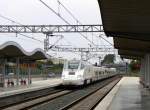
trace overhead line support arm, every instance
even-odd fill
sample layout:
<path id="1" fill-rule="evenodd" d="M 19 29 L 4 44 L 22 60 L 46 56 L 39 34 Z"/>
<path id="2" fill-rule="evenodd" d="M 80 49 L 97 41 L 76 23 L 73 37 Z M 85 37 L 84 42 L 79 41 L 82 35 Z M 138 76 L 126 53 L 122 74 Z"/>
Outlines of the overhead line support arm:
<path id="1" fill-rule="evenodd" d="M 76 33 L 81 32 L 104 32 L 103 27 L 102 25 L 0 25 L 0 33 L 74 33 L 78 32 Z"/>

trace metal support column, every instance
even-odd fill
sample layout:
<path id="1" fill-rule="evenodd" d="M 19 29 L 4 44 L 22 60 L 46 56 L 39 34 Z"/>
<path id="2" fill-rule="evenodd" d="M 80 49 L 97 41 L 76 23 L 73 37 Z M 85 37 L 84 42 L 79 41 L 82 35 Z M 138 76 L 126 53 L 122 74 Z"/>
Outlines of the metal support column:
<path id="1" fill-rule="evenodd" d="M 85 59 L 87 62 L 88 58 L 88 53 L 90 52 L 86 52 L 85 54 L 86 56 L 84 57 L 86 57 Z"/>
<path id="2" fill-rule="evenodd" d="M 48 72 L 47 74 L 47 68 L 46 64 L 43 65 L 44 71 L 43 79 L 46 80 L 47 80 L 48 77 L 47 76 Z"/>
<path id="3" fill-rule="evenodd" d="M 144 59 L 141 59 L 141 64 L 140 71 L 140 75 L 142 83 L 145 81 L 144 74 Z"/>
<path id="4" fill-rule="evenodd" d="M 44 39 L 44 50 L 46 53 L 49 49 L 49 44 L 50 46 L 49 41 L 49 34 L 46 34 L 46 39 Z"/>
<path id="5" fill-rule="evenodd" d="M 81 60 L 83 60 L 84 53 L 81 51 Z"/>
<path id="6" fill-rule="evenodd" d="M 3 87 L 6 87 L 5 81 L 6 79 L 6 68 L 7 58 L 4 58 L 3 67 Z"/>
<path id="7" fill-rule="evenodd" d="M 20 61 L 19 60 L 21 59 L 17 58 L 16 57 L 16 62 L 17 68 L 16 72 L 17 78 L 16 76 L 17 80 L 16 78 L 16 84 L 19 85 L 19 81 L 20 73 Z"/>
<path id="8" fill-rule="evenodd" d="M 145 57 L 145 83 L 147 87 L 147 54 Z"/>
<path id="9" fill-rule="evenodd" d="M 146 86 L 146 58 L 144 56 L 144 83 Z"/>
<path id="10" fill-rule="evenodd" d="M 148 87 L 149 86 L 148 75 L 148 66 L 149 68 L 148 63 L 148 55 L 146 55 L 146 60 L 145 58 L 146 66 L 145 64 L 146 68 L 146 86 Z"/>
<path id="11" fill-rule="evenodd" d="M 28 84 L 31 84 L 32 83 L 31 78 L 31 63 L 28 63 Z"/>
<path id="12" fill-rule="evenodd" d="M 147 81 L 149 88 L 150 86 L 150 54 L 148 54 L 148 61 L 147 59 L 148 63 L 147 67 L 148 73 L 147 71 L 148 83 Z"/>
<path id="13" fill-rule="evenodd" d="M 149 55 L 147 55 L 147 85 L 149 88 Z"/>
<path id="14" fill-rule="evenodd" d="M 99 66 L 101 66 L 101 57 L 97 57 L 99 58 Z"/>

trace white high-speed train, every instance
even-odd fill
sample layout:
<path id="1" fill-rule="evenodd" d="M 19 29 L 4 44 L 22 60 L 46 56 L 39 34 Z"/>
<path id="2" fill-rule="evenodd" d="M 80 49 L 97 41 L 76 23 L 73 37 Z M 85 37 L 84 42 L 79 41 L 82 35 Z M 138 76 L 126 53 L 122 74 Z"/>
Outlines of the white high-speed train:
<path id="1" fill-rule="evenodd" d="M 62 74 L 63 85 L 85 85 L 98 80 L 116 75 L 116 68 L 111 68 L 101 67 L 97 67 L 90 64 L 86 62 L 79 60 L 69 60 L 71 61 L 66 61 L 64 64 L 64 66 Z"/>

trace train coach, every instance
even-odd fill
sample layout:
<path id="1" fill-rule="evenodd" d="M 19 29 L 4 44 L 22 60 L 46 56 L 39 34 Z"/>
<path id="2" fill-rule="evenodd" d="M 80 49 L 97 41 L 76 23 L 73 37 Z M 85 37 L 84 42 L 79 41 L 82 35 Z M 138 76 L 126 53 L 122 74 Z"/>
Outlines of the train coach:
<path id="1" fill-rule="evenodd" d="M 66 61 L 64 64 L 64 66 L 62 74 L 63 85 L 85 85 L 91 83 L 95 81 L 109 77 L 110 77 L 116 74 L 116 69 L 114 68 L 99 67 L 95 66 L 92 65 L 87 62 L 79 60 L 69 60 L 71 61 Z"/>

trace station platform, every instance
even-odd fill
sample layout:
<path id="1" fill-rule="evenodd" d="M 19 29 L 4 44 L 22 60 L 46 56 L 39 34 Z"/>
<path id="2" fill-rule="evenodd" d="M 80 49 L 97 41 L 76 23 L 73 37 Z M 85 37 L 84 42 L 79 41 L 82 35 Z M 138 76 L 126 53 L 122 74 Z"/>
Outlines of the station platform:
<path id="1" fill-rule="evenodd" d="M 13 95 L 27 92 L 39 90 L 47 88 L 56 86 L 61 84 L 62 82 L 61 78 L 60 77 L 58 78 L 47 78 L 46 80 L 42 80 L 38 81 L 35 79 L 34 78 L 31 85 L 27 85 L 12 87 L 4 88 L 0 88 L 0 97 L 4 97 Z"/>
<path id="2" fill-rule="evenodd" d="M 137 77 L 123 77 L 115 87 L 109 93 L 98 105 L 95 109 L 96 110 L 149 110 L 150 108 L 150 91 L 145 88 L 142 87 L 139 82 L 139 78 Z"/>

